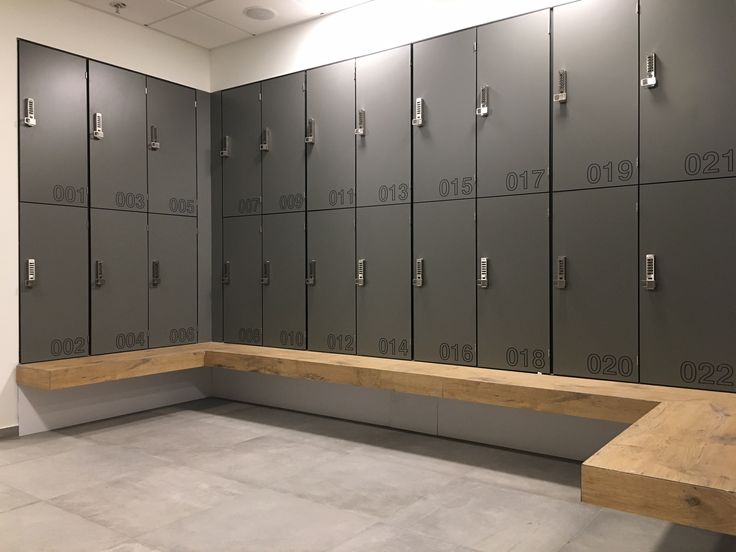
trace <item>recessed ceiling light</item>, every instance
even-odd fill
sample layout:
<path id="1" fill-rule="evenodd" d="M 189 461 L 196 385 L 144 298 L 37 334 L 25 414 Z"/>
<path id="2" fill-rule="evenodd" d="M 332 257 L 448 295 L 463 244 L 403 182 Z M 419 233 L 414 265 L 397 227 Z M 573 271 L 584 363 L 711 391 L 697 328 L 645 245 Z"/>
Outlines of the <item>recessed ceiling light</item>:
<path id="1" fill-rule="evenodd" d="M 261 21 L 273 19 L 276 15 L 276 13 L 273 9 L 257 6 L 252 6 L 244 9 L 243 13 L 249 18 Z"/>

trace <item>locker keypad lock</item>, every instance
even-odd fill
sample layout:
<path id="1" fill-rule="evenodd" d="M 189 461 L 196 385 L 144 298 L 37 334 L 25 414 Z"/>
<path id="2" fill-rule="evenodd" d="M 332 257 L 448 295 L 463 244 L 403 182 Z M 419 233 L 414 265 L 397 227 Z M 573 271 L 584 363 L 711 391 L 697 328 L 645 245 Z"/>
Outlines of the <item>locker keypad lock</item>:
<path id="1" fill-rule="evenodd" d="M 149 144 L 150 149 L 155 151 L 160 149 L 160 143 L 158 140 L 158 133 L 156 125 L 152 125 L 150 129 L 150 134 L 151 140 Z"/>
<path id="2" fill-rule="evenodd" d="M 314 286 L 316 283 L 316 260 L 310 260 L 308 264 L 307 270 L 306 285 L 310 286 Z"/>
<path id="3" fill-rule="evenodd" d="M 566 256 L 558 256 L 556 260 L 555 278 L 554 282 L 555 288 L 560 289 L 564 289 L 567 287 L 566 272 L 567 264 L 567 260 Z"/>
<path id="4" fill-rule="evenodd" d="M 222 281 L 222 284 L 227 285 L 231 283 L 231 278 L 230 261 L 225 261 L 223 264 L 223 269 L 221 281 Z"/>
<path id="5" fill-rule="evenodd" d="M 423 116 L 424 108 L 424 102 L 423 98 L 419 97 L 415 101 L 414 117 L 411 122 L 412 126 L 421 127 L 424 125 L 424 120 Z"/>
<path id="6" fill-rule="evenodd" d="M 307 121 L 305 140 L 305 143 L 310 144 L 315 144 L 316 136 L 316 122 L 314 118 L 309 118 Z"/>
<path id="7" fill-rule="evenodd" d="M 357 264 L 357 272 L 355 282 L 356 286 L 361 287 L 365 287 L 365 259 L 358 259 Z"/>
<path id="8" fill-rule="evenodd" d="M 152 271 L 151 286 L 155 287 L 159 286 L 161 282 L 160 273 L 160 264 L 158 260 L 152 260 Z"/>
<path id="9" fill-rule="evenodd" d="M 94 118 L 93 139 L 100 140 L 104 139 L 103 120 L 102 113 L 94 113 Z"/>
<path id="10" fill-rule="evenodd" d="M 480 257 L 480 276 L 477 282 L 477 286 L 483 289 L 489 288 L 488 269 L 488 257 Z"/>
<path id="11" fill-rule="evenodd" d="M 262 269 L 262 275 L 260 281 L 261 285 L 270 285 L 270 261 L 264 261 Z"/>
<path id="12" fill-rule="evenodd" d="M 231 154 L 230 141 L 230 136 L 225 135 L 223 138 L 222 144 L 222 148 L 219 153 L 221 158 L 229 158 Z"/>
<path id="13" fill-rule="evenodd" d="M 649 291 L 653 291 L 656 289 L 655 254 L 646 254 L 645 259 L 645 278 L 642 282 L 644 288 Z"/>
<path id="14" fill-rule="evenodd" d="M 646 58 L 646 77 L 640 80 L 641 87 L 648 88 L 653 88 L 657 86 L 656 69 L 656 64 L 657 58 L 656 53 L 650 53 Z"/>
<path id="15" fill-rule="evenodd" d="M 564 69 L 560 69 L 558 75 L 558 93 L 553 95 L 553 101 L 559 103 L 566 103 L 567 99 L 567 71 Z"/>
<path id="16" fill-rule="evenodd" d="M 271 129 L 267 127 L 263 129 L 262 134 L 260 146 L 260 151 L 270 151 L 271 143 Z"/>
<path id="17" fill-rule="evenodd" d="M 102 287 L 105 283 L 103 271 L 103 261 L 99 260 L 95 260 L 95 287 Z"/>
<path id="18" fill-rule="evenodd" d="M 480 90 L 480 106 L 476 108 L 476 115 L 478 116 L 487 117 L 489 113 L 489 96 L 490 90 L 488 85 L 484 85 Z"/>
<path id="19" fill-rule="evenodd" d="M 424 262 L 424 258 L 417 258 L 415 261 L 415 276 L 412 280 L 412 284 L 416 287 L 423 287 Z"/>
<path id="20" fill-rule="evenodd" d="M 25 288 L 32 288 L 36 281 L 36 260 L 32 258 L 28 258 L 26 262 L 26 271 Z"/>
<path id="21" fill-rule="evenodd" d="M 357 122 L 357 126 L 355 129 L 355 135 L 360 136 L 365 136 L 366 132 L 366 110 L 361 108 L 358 112 Z"/>
<path id="22" fill-rule="evenodd" d="M 32 127 L 36 126 L 37 121 L 35 115 L 35 100 L 32 98 L 26 98 L 24 101 L 24 125 L 28 127 Z"/>

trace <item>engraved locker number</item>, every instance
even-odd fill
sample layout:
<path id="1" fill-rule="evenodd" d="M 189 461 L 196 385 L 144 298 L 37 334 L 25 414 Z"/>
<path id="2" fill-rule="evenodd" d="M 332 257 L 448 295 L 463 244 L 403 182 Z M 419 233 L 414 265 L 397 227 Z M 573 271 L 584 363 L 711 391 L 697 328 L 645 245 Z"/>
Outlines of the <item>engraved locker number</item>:
<path id="1" fill-rule="evenodd" d="M 355 192 L 354 188 L 348 188 L 346 189 L 334 189 L 329 191 L 328 198 L 329 203 L 331 206 L 342 205 L 354 205 Z"/>
<path id="2" fill-rule="evenodd" d="M 468 363 L 474 361 L 474 346 L 470 344 L 459 344 L 441 343 L 439 347 L 439 355 L 442 360 L 452 360 L 456 362 L 461 361 Z"/>
<path id="3" fill-rule="evenodd" d="M 541 185 L 543 178 L 546 173 L 546 169 L 532 169 L 531 171 L 527 170 L 518 173 L 513 171 L 507 173 L 506 178 L 506 189 L 509 191 L 516 191 L 520 185 L 522 190 L 529 190 L 530 179 L 529 176 L 531 172 L 534 181 L 533 184 L 533 189 L 539 189 Z"/>
<path id="4" fill-rule="evenodd" d="M 261 328 L 240 328 L 238 331 L 238 338 L 240 342 L 248 344 L 260 345 L 261 341 Z"/>
<path id="5" fill-rule="evenodd" d="M 632 179 L 634 172 L 634 163 L 629 160 L 621 160 L 616 165 L 614 170 L 614 161 L 609 161 L 602 163 L 592 163 L 587 166 L 587 181 L 591 184 L 598 184 L 602 182 L 612 183 L 615 177 L 619 181 L 626 182 Z"/>
<path id="6" fill-rule="evenodd" d="M 708 362 L 700 362 L 684 361 L 680 367 L 680 376 L 683 382 L 690 384 L 696 383 L 710 385 L 716 385 L 730 387 L 734 387 L 734 369 L 732 365 L 726 363 L 716 364 Z"/>
<path id="7" fill-rule="evenodd" d="M 625 355 L 618 357 L 611 354 L 602 354 L 592 353 L 587 356 L 586 363 L 586 368 L 589 373 L 596 375 L 604 375 L 628 377 L 632 376 L 634 372 L 634 362 L 632 358 Z"/>
<path id="8" fill-rule="evenodd" d="M 540 349 L 535 349 L 510 347 L 506 349 L 506 365 L 512 368 L 519 367 L 527 368 L 532 367 L 538 370 L 545 368 L 546 364 L 546 356 L 544 350 Z"/>
<path id="9" fill-rule="evenodd" d="M 50 351 L 51 355 L 57 357 L 62 355 L 67 356 L 78 353 L 85 353 L 87 341 L 85 337 L 68 338 L 56 338 L 51 340 L 50 345 Z"/>
<path id="10" fill-rule="evenodd" d="M 389 186 L 385 185 L 381 185 L 379 188 L 379 202 L 384 203 L 391 201 L 391 202 L 407 200 L 409 195 L 409 188 L 407 183 L 403 182 L 397 185 L 395 184 Z"/>
<path id="11" fill-rule="evenodd" d="M 474 176 L 466 176 L 461 179 L 457 177 L 450 179 L 446 178 L 440 179 L 438 191 L 441 197 L 456 196 L 462 195 L 467 196 L 473 194 L 474 186 Z"/>
<path id="12" fill-rule="evenodd" d="M 238 201 L 238 212 L 241 214 L 256 214 L 260 212 L 261 201 L 260 197 L 253 197 L 251 198 L 243 198 Z"/>
<path id="13" fill-rule="evenodd" d="M 720 174 L 722 170 L 727 173 L 734 173 L 734 147 L 721 154 L 715 151 L 708 151 L 702 154 L 696 153 L 690 153 L 685 157 L 684 164 L 684 169 L 687 175 L 691 176 L 702 175 Z"/>
<path id="14" fill-rule="evenodd" d="M 381 337 L 378 341 L 378 347 L 380 355 L 393 356 L 400 356 L 407 357 L 409 352 L 409 343 L 407 339 L 400 339 L 389 337 Z"/>
<path id="15" fill-rule="evenodd" d="M 350 351 L 354 351 L 354 336 L 349 334 L 327 334 L 327 346 L 329 350 Z"/>
<path id="16" fill-rule="evenodd" d="M 303 347 L 305 343 L 304 334 L 302 331 L 288 330 L 281 330 L 279 336 L 279 341 L 281 345 L 286 346 L 299 347 Z"/>
<path id="17" fill-rule="evenodd" d="M 77 188 L 70 186 L 55 185 L 52 190 L 52 196 L 55 202 L 63 202 L 73 204 L 77 204 L 86 205 L 86 187 L 81 187 Z"/>
<path id="18" fill-rule="evenodd" d="M 118 350 L 130 349 L 137 346 L 146 346 L 146 336 L 144 331 L 141 331 L 116 334 L 115 345 Z"/>
<path id="19" fill-rule="evenodd" d="M 169 208 L 170 212 L 174 213 L 189 214 L 194 214 L 196 210 L 195 200 L 191 199 L 179 198 L 172 197 L 169 201 Z"/>
<path id="20" fill-rule="evenodd" d="M 304 197 L 302 193 L 297 193 L 295 194 L 285 194 L 280 196 L 279 201 L 279 208 L 282 210 L 290 210 L 301 209 L 304 204 Z"/>
<path id="21" fill-rule="evenodd" d="M 196 341 L 196 331 L 194 327 L 189 327 L 187 328 L 172 328 L 169 332 L 169 342 L 173 344 L 178 343 L 188 343 Z"/>
<path id="22" fill-rule="evenodd" d="M 114 194 L 115 206 L 122 208 L 135 209 L 140 209 L 142 210 L 146 208 L 146 199 L 145 195 L 140 193 L 136 194 L 119 191 Z"/>

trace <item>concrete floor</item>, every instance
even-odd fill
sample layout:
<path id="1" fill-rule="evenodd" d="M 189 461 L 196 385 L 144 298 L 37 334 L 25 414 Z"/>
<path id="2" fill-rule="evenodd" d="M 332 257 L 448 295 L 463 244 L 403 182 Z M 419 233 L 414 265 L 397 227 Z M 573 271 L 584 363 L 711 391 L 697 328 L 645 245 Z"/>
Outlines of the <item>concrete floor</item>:
<path id="1" fill-rule="evenodd" d="M 218 400 L 205 400 L 18 439 L 0 441 L 0 551 L 146 552 L 151 551 L 191 551 L 470 552 L 474 551 L 513 552 L 723 552 L 736 550 L 735 538 L 581 504 L 579 500 L 579 465 L 572 462 L 297 413 Z"/>

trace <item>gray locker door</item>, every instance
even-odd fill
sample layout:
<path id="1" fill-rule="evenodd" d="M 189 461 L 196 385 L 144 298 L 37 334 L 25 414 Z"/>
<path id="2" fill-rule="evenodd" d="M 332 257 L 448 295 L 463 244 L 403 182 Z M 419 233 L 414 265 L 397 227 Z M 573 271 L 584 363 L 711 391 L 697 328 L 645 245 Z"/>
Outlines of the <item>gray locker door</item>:
<path id="1" fill-rule="evenodd" d="M 145 213 L 92 209 L 90 213 L 91 227 L 91 257 L 90 261 L 91 303 L 91 333 L 92 355 L 146 348 L 148 344 L 148 306 L 147 217 Z"/>
<path id="2" fill-rule="evenodd" d="M 474 199 L 454 202 L 436 202 L 414 205 L 414 258 L 413 277 L 416 278 L 417 259 L 421 259 L 423 282 L 421 287 L 414 286 L 414 358 L 418 360 L 456 364 L 475 365 L 476 315 L 475 240 Z"/>
<path id="3" fill-rule="evenodd" d="M 563 257 L 566 264 L 564 289 L 555 281 L 553 292 L 553 371 L 557 374 L 630 381 L 638 381 L 637 355 L 638 351 L 638 318 L 637 311 L 638 277 L 636 264 L 637 250 L 637 188 L 625 187 L 558 193 L 553 195 L 553 280 L 558 276 L 557 258 Z"/>
<path id="4" fill-rule="evenodd" d="M 646 57 L 656 53 L 655 69 L 656 87 L 640 87 L 641 113 L 641 183 L 648 183 L 736 176 L 735 156 L 736 142 L 736 111 L 732 108 L 736 91 L 736 67 L 733 56 L 736 46 L 736 3 L 722 0 L 644 0 L 641 5 L 640 78 L 646 77 Z"/>
<path id="5" fill-rule="evenodd" d="M 669 183 L 642 187 L 640 194 L 640 276 L 644 281 L 646 254 L 654 255 L 654 290 L 640 287 L 641 346 L 641 382 L 736 392 L 736 342 L 733 337 L 736 326 L 736 294 L 733 289 L 736 276 L 736 235 L 733 231 L 733 222 L 736 218 L 736 178 L 713 181 Z"/>
<path id="6" fill-rule="evenodd" d="M 307 193 L 309 210 L 342 208 L 355 206 L 355 110 L 354 61 L 350 60 L 307 71 L 307 134 L 312 120 L 314 132 L 314 143 L 307 143 Z"/>
<path id="7" fill-rule="evenodd" d="M 236 217 L 224 219 L 223 228 L 223 256 L 224 260 L 223 275 L 223 314 L 224 342 L 258 345 L 262 344 L 262 297 L 260 280 L 261 276 L 261 217 Z"/>
<path id="8" fill-rule="evenodd" d="M 638 20 L 634 3 L 617 0 L 586 0 L 555 7 L 553 13 L 553 63 L 551 96 L 559 93 L 560 70 L 566 71 L 566 102 L 553 102 L 553 148 L 554 186 L 555 191 L 638 184 L 636 163 L 638 143 L 638 71 L 637 66 Z"/>
<path id="9" fill-rule="evenodd" d="M 63 358 L 83 356 L 89 354 L 88 295 L 87 280 L 88 250 L 87 211 L 83 208 L 59 206 L 26 204 L 20 203 L 20 361 L 24 363 Z M 31 281 L 33 274 L 33 263 L 31 263 L 31 276 L 29 280 L 29 260 L 35 261 L 35 281 Z"/>
<path id="10" fill-rule="evenodd" d="M 483 197 L 548 191 L 549 187 L 549 60 L 550 38 L 548 33 L 550 18 L 549 9 L 478 27 L 477 90 L 477 104 L 480 111 L 477 116 L 478 196 Z M 487 92 L 487 103 L 482 98 L 484 87 Z"/>
<path id="11" fill-rule="evenodd" d="M 90 60 L 89 64 L 90 206 L 95 207 L 146 212 L 148 187 L 147 176 L 146 129 L 146 83 L 144 75 Z M 98 113 L 101 118 L 101 134 L 96 133 Z"/>
<path id="12" fill-rule="evenodd" d="M 157 347 L 197 342 L 197 222 L 195 218 L 166 215 L 150 214 L 149 219 L 149 248 L 148 252 L 149 288 L 149 347 Z"/>
<path id="13" fill-rule="evenodd" d="M 406 46 L 356 59 L 356 84 L 357 176 L 358 206 L 377 205 L 393 203 L 408 203 L 411 199 L 411 129 L 410 124 L 412 104 L 411 99 L 411 46 Z M 360 122 L 361 111 L 364 118 L 364 126 Z"/>
<path id="14" fill-rule="evenodd" d="M 476 123 L 475 109 L 476 57 L 474 50 L 476 30 L 470 29 L 413 44 L 413 102 L 419 98 L 423 100 L 422 126 L 413 126 L 414 145 L 413 166 L 414 175 L 413 190 L 414 201 L 444 200 L 475 197 L 475 145 Z"/>
<path id="15" fill-rule="evenodd" d="M 196 126 L 195 91 L 189 88 L 153 78 L 147 76 L 147 87 L 148 145 L 149 212 L 156 213 L 196 216 Z"/>
<path id="16" fill-rule="evenodd" d="M 550 372 L 549 346 L 550 334 L 549 225 L 548 213 L 549 199 L 547 193 L 527 196 L 487 198 L 477 201 L 477 256 L 478 284 L 477 297 L 478 319 L 478 366 L 537 372 Z M 483 257 L 487 264 L 487 281 L 482 281 L 480 267 Z"/>
<path id="17" fill-rule="evenodd" d="M 355 211 L 351 209 L 308 212 L 307 225 L 308 230 L 307 265 L 307 279 L 313 277 L 313 284 L 307 284 L 308 318 L 308 346 L 309 350 L 355 354 L 355 275 L 354 271 L 355 255 Z"/>
<path id="18" fill-rule="evenodd" d="M 259 100 L 260 84 L 256 83 L 222 92 L 222 115 L 223 137 L 223 154 L 223 208 L 224 216 L 252 215 L 261 213 L 261 154 L 260 150 L 261 124 L 261 105 Z"/>
<path id="19" fill-rule="evenodd" d="M 411 318 L 412 312 L 411 293 L 411 205 L 392 205 L 387 206 L 358 208 L 356 216 L 357 247 L 356 276 L 357 302 L 357 353 L 363 355 L 411 359 Z"/>
<path id="20" fill-rule="evenodd" d="M 87 168 L 87 104 L 86 59 L 23 41 L 19 41 L 19 108 L 18 115 L 20 200 L 30 202 L 84 206 L 88 205 Z M 29 99 L 33 99 L 35 116 L 24 122 L 28 115 L 26 105 Z"/>
<path id="21" fill-rule="evenodd" d="M 263 275 L 267 279 L 263 281 L 263 343 L 267 346 L 301 349 L 306 349 L 306 294 L 304 277 L 305 259 L 305 213 L 286 213 L 263 216 L 263 258 L 264 262 Z"/>
<path id="22" fill-rule="evenodd" d="M 260 139 L 267 149 L 262 153 L 263 213 L 274 213 L 305 210 L 305 153 L 304 130 L 305 108 L 305 72 L 301 72 L 269 80 L 262 82 L 262 125 L 264 134 Z"/>

